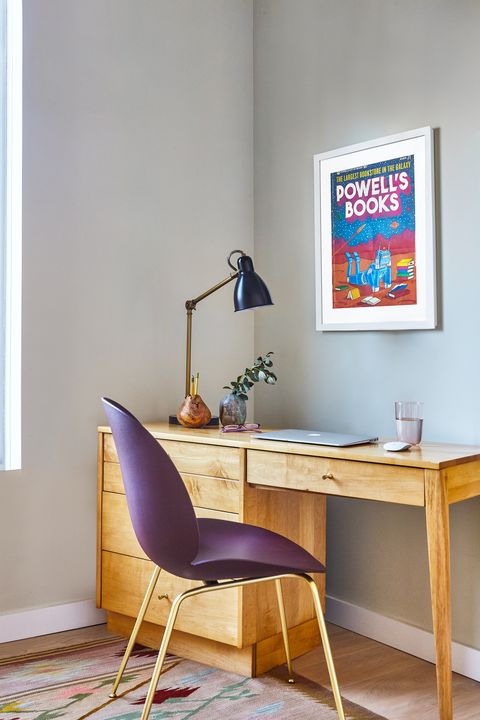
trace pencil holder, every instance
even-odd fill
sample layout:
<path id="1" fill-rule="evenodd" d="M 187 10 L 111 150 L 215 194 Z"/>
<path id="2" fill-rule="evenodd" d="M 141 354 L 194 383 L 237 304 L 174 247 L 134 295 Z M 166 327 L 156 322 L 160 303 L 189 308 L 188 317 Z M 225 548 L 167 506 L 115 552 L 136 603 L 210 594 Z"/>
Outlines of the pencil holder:
<path id="1" fill-rule="evenodd" d="M 197 428 L 202 427 L 208 424 L 211 418 L 211 413 L 199 394 L 187 395 L 180 406 L 177 412 L 177 418 L 180 424 L 186 427 Z"/>

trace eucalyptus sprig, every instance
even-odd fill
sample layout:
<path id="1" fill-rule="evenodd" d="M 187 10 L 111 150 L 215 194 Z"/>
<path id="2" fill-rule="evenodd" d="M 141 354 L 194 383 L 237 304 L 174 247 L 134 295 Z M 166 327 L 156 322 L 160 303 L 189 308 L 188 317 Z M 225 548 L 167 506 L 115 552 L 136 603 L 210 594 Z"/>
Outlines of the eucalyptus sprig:
<path id="1" fill-rule="evenodd" d="M 270 357 L 275 353 L 269 352 L 264 356 L 259 356 L 255 361 L 251 368 L 246 368 L 243 374 L 238 376 L 236 380 L 232 381 L 229 385 L 223 387 L 231 392 L 230 393 L 235 395 L 244 400 L 248 400 L 248 393 L 254 383 L 262 381 L 273 386 L 277 381 L 277 377 L 272 371 L 273 361 Z"/>

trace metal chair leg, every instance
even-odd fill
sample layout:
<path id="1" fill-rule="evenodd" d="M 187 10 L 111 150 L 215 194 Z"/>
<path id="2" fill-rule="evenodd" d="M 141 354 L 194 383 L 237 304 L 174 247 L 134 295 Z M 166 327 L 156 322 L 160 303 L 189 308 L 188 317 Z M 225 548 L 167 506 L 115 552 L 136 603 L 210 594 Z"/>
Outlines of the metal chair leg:
<path id="1" fill-rule="evenodd" d="M 149 716 L 155 693 L 161 673 L 167 649 L 181 602 L 191 593 L 186 592 L 177 596 L 173 602 L 169 615 L 162 640 L 154 670 L 149 687 L 142 713 L 141 720 L 147 720 Z"/>
<path id="2" fill-rule="evenodd" d="M 113 698 L 117 697 L 116 692 L 120 683 L 124 671 L 136 641 L 137 636 L 148 607 L 160 573 L 161 568 L 156 565 L 146 592 L 138 615 L 131 634 L 113 686 L 109 697 Z"/>
<path id="3" fill-rule="evenodd" d="M 290 652 L 288 634 L 288 629 L 286 619 L 285 609 L 282 590 L 280 579 L 276 579 L 275 583 L 277 594 L 277 598 L 280 617 L 286 660 L 288 671 L 288 682 L 293 683 L 295 682 L 292 669 Z"/>
<path id="4" fill-rule="evenodd" d="M 317 586 L 312 578 L 308 574 L 286 573 L 281 576 L 227 581 L 221 584 L 210 585 L 192 588 L 177 596 L 173 602 L 167 622 L 142 713 L 141 720 L 148 720 L 170 639 L 181 603 L 188 597 L 226 588 L 238 587 L 275 580 L 288 669 L 291 677 L 291 665 L 288 636 L 280 577 L 293 577 L 302 579 L 308 583 L 311 591 L 317 616 L 318 623 L 339 720 L 345 720 L 344 712 L 324 618 Z M 156 566 L 134 627 L 112 691 L 111 697 L 116 697 L 115 693 L 134 644 L 139 629 L 152 595 L 161 569 Z"/>
<path id="5" fill-rule="evenodd" d="M 334 664 L 329 641 L 318 589 L 313 579 L 307 575 L 302 576 L 309 585 L 312 595 L 317 616 L 318 623 L 326 661 L 336 707 L 340 720 L 345 720 L 344 712 Z"/>

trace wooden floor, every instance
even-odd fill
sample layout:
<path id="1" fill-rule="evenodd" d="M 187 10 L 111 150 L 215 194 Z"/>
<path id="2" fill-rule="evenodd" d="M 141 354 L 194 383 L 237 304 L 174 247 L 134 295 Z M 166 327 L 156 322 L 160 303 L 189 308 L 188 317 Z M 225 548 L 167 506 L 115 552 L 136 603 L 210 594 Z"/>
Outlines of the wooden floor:
<path id="1" fill-rule="evenodd" d="M 344 697 L 390 720 L 438 720 L 435 671 L 434 665 L 365 637 L 329 624 L 329 634 L 341 692 Z M 454 720 L 480 720 L 480 683 L 454 673 L 453 684 Z M 329 688 L 328 676 L 321 649 L 317 649 L 294 661 L 294 669 L 299 673 Z"/>
<path id="2" fill-rule="evenodd" d="M 391 720 L 437 720 L 435 672 L 435 667 L 431 664 L 364 637 L 338 627 L 329 625 L 329 632 L 342 695 L 352 701 Z M 104 625 L 8 643 L 0 645 L 0 659 L 39 651 L 52 649 L 97 638 L 103 638 L 109 635 Z M 480 683 L 454 674 L 454 720 L 480 720 Z M 294 661 L 295 671 L 328 687 L 328 677 L 322 653 L 319 648 Z"/>

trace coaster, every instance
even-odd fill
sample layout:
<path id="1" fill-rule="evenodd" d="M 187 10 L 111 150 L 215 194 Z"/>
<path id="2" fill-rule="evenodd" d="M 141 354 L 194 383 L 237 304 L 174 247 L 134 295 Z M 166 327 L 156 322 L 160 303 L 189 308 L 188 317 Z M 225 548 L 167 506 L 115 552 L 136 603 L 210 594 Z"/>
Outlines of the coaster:
<path id="1" fill-rule="evenodd" d="M 220 423 L 219 418 L 218 416 L 212 416 L 210 420 L 207 425 L 203 426 L 204 427 L 219 427 Z M 176 416 L 177 415 L 169 415 L 169 424 L 174 425 L 181 425 L 178 420 Z M 196 429 L 202 429 L 200 428 L 193 428 Z"/>

